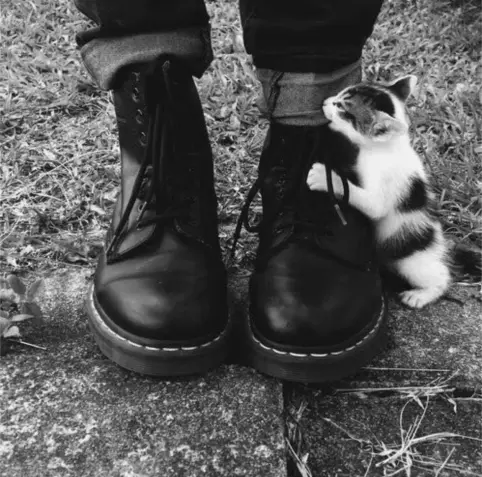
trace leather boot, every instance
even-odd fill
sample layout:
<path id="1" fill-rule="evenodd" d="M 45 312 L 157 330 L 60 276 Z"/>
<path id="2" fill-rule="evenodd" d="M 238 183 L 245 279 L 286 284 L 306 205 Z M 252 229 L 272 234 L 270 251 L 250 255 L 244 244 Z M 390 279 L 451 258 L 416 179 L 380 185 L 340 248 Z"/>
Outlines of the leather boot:
<path id="1" fill-rule="evenodd" d="M 119 86 L 114 90 L 114 102 L 117 119 L 122 162 L 121 187 L 103 252 L 100 257 L 93 285 L 88 296 L 87 307 L 91 329 L 102 353 L 122 367 L 148 375 L 171 376 L 202 373 L 218 365 L 225 359 L 230 331 L 226 300 L 226 278 L 218 241 L 217 204 L 213 181 L 213 161 L 201 105 L 191 74 L 179 60 L 164 56 L 150 64 L 134 65 L 119 74 Z"/>
<path id="2" fill-rule="evenodd" d="M 261 155 L 258 179 L 251 190 L 240 220 L 248 230 L 257 231 L 260 239 L 255 268 L 250 281 L 250 316 L 246 325 L 247 357 L 248 363 L 259 371 L 278 378 L 303 382 L 321 382 L 339 379 L 356 371 L 378 353 L 385 340 L 385 321 L 387 310 L 377 263 L 372 226 L 366 217 L 348 205 L 347 197 L 339 203 L 333 193 L 311 192 L 306 184 L 307 174 L 313 162 L 324 162 L 329 170 L 333 158 L 350 157 L 353 151 L 346 150 L 346 144 L 326 127 L 289 126 L 272 123 Z M 259 189 L 262 195 L 263 219 L 258 226 L 248 224 L 249 204 Z M 350 176 L 350 168 L 336 171 L 343 177 Z"/>

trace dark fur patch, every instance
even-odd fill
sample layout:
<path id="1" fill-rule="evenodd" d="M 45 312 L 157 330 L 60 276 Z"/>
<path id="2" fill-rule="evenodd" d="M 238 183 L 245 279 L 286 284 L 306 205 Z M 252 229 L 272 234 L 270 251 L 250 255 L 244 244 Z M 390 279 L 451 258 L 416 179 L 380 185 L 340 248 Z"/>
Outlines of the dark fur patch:
<path id="1" fill-rule="evenodd" d="M 347 97 L 359 96 L 364 103 L 371 105 L 375 109 L 383 112 L 393 117 L 395 113 L 395 108 L 393 101 L 388 92 L 371 85 L 360 85 L 354 87 L 347 91 Z"/>
<path id="2" fill-rule="evenodd" d="M 396 260 L 408 257 L 414 253 L 429 248 L 435 240 L 435 230 L 432 225 L 428 225 L 423 228 L 416 231 L 409 231 L 403 230 L 396 235 L 386 240 L 383 244 L 379 245 L 379 251 L 384 260 Z"/>
<path id="3" fill-rule="evenodd" d="M 398 205 L 397 209 L 404 212 L 408 212 L 425 208 L 428 204 L 427 190 L 425 182 L 419 177 L 413 177 L 410 182 L 410 186 L 405 196 Z"/>
<path id="4" fill-rule="evenodd" d="M 357 163 L 359 152 L 359 147 L 339 131 L 334 131 L 330 130 L 330 134 L 326 139 L 324 146 L 326 153 L 326 164 L 330 165 L 335 171 L 344 176 L 355 185 L 360 186 L 361 184 L 360 177 L 354 170 Z"/>
<path id="5" fill-rule="evenodd" d="M 451 251 L 453 262 L 453 266 L 459 275 L 467 274 L 479 280 L 482 280 L 482 250 L 475 248 L 471 248 L 461 244 L 456 244 Z"/>

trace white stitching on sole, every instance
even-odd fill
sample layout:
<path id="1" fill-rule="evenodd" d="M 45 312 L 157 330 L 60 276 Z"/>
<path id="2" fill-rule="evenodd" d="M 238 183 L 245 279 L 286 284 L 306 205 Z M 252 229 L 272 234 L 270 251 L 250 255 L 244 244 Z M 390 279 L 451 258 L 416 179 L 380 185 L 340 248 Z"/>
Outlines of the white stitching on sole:
<path id="1" fill-rule="evenodd" d="M 167 352 L 186 351 L 191 351 L 205 347 L 209 346 L 220 340 L 227 331 L 227 326 L 222 332 L 222 333 L 212 340 L 197 346 L 187 347 L 160 347 L 158 348 L 139 344 L 125 338 L 119 335 L 109 328 L 100 315 L 97 310 L 93 298 L 94 292 L 93 285 L 89 294 L 89 303 L 91 308 L 95 313 L 97 318 L 97 322 L 110 334 L 114 336 L 118 339 L 129 344 L 130 345 L 137 348 L 142 348 L 146 350 L 153 351 L 163 351 Z"/>
<path id="2" fill-rule="evenodd" d="M 376 323 L 369 333 L 368 332 L 362 339 L 353 345 L 342 350 L 334 352 L 322 353 L 305 353 L 307 354 L 282 351 L 266 345 L 262 343 L 255 337 L 250 322 L 251 335 L 256 344 L 267 350 L 271 351 L 277 354 L 284 355 L 289 355 L 295 357 L 300 357 L 304 358 L 308 357 L 321 358 L 325 358 L 331 356 L 337 356 L 343 354 L 352 350 L 358 347 L 370 337 L 380 326 L 385 310 L 385 303 L 386 299 L 382 296 L 382 305 L 381 310 Z"/>

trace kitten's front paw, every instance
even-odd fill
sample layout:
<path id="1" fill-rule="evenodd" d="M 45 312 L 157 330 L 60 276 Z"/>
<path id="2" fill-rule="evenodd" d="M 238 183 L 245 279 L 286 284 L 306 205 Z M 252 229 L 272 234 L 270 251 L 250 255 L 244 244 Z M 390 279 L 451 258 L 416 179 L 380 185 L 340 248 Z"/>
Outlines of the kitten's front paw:
<path id="1" fill-rule="evenodd" d="M 326 173 L 325 166 L 320 163 L 314 163 L 308 174 L 307 179 L 307 184 L 310 190 L 315 191 L 327 191 Z"/>

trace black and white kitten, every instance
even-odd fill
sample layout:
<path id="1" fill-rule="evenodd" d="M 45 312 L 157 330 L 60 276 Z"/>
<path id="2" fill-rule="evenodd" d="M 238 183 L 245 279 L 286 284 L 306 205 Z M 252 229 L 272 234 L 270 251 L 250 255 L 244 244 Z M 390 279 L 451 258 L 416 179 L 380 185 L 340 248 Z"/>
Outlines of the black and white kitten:
<path id="1" fill-rule="evenodd" d="M 431 194 L 426 173 L 421 160 L 411 145 L 409 134 L 409 121 L 404 104 L 416 85 L 416 76 L 405 76 L 388 85 L 368 84 L 363 83 L 346 88 L 337 95 L 326 100 L 323 105 L 323 112 L 330 122 L 328 127 L 349 141 L 356 155 L 351 168 L 351 176 L 357 179 L 349 181 L 349 203 L 374 221 L 377 244 L 383 264 L 406 280 L 412 288 L 400 294 L 401 301 L 410 307 L 420 308 L 439 298 L 445 293 L 451 282 L 451 246 L 444 237 L 440 223 L 434 218 L 429 209 Z M 316 162 L 308 173 L 307 184 L 311 190 L 328 191 L 325 165 Z M 343 197 L 343 184 L 340 176 L 332 172 L 334 194 Z"/>

